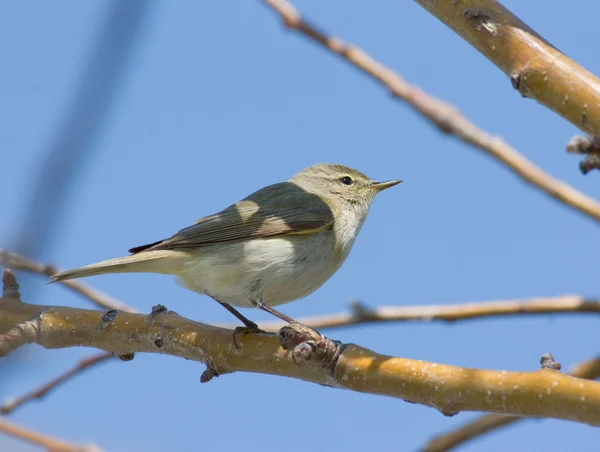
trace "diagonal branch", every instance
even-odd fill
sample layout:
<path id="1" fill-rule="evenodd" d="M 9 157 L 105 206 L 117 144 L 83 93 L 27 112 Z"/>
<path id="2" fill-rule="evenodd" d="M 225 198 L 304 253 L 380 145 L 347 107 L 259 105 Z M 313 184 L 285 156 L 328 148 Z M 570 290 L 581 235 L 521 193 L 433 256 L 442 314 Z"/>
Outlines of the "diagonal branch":
<path id="1" fill-rule="evenodd" d="M 9 271 L 4 272 L 4 294 L 0 301 L 0 356 L 4 356 L 24 344 L 35 343 L 49 349 L 82 346 L 98 348 L 128 359 L 138 352 L 158 353 L 181 357 L 205 363 L 207 367 L 200 380 L 204 383 L 217 376 L 237 371 L 250 372 L 290 377 L 331 387 L 393 397 L 435 408 L 446 415 L 453 415 L 461 411 L 479 411 L 533 417 L 547 417 L 600 425 L 600 384 L 568 376 L 547 368 L 532 372 L 513 372 L 464 368 L 383 355 L 356 345 L 335 342 L 300 324 L 292 324 L 281 329 L 278 334 L 246 334 L 239 339 L 240 349 L 233 345 L 233 331 L 191 321 L 158 305 L 150 315 L 112 311 L 105 312 L 64 307 L 34 305 L 21 302 L 17 283 Z"/>
<path id="2" fill-rule="evenodd" d="M 447 451 L 473 439 L 503 427 L 525 419 L 521 417 L 513 417 L 495 414 L 491 414 L 482 416 L 474 421 L 463 426 L 432 439 L 423 448 L 423 452 L 440 452 Z M 592 380 L 600 377 L 600 357 L 598 357 L 579 364 L 573 368 L 571 375 L 578 377 Z"/>
<path id="3" fill-rule="evenodd" d="M 451 134 L 481 150 L 511 170 L 529 184 L 566 205 L 600 222 L 600 203 L 569 185 L 551 176 L 539 168 L 514 149 L 497 137 L 492 136 L 477 127 L 452 106 L 423 92 L 418 88 L 409 84 L 394 71 L 375 60 L 362 50 L 356 47 L 348 45 L 338 38 L 327 35 L 305 21 L 291 4 L 285 0 L 264 0 L 266 4 L 278 13 L 287 27 L 304 35 L 345 60 L 386 87 L 398 99 L 402 99 L 435 125 L 443 132 Z M 429 3 L 455 3 L 453 2 L 426 2 Z"/>
<path id="4" fill-rule="evenodd" d="M 5 434 L 42 447 L 49 452 L 103 452 L 98 446 L 92 444 L 84 446 L 76 446 L 59 439 L 54 438 L 17 425 L 9 422 L 4 418 L 0 418 L 0 432 Z"/>
<path id="5" fill-rule="evenodd" d="M 531 98 L 554 111 L 580 129 L 592 135 L 600 135 L 600 79 L 570 59 L 535 32 L 496 0 L 464 0 L 442 1 L 414 0 L 474 47 L 508 76 L 514 89 L 518 90 L 524 97 Z"/>
<path id="6" fill-rule="evenodd" d="M 34 400 L 42 399 L 47 393 L 55 389 L 76 376 L 96 365 L 106 361 L 110 358 L 114 358 L 114 355 L 107 353 L 100 353 L 82 359 L 72 368 L 55 378 L 47 382 L 41 386 L 17 398 L 11 398 L 5 401 L 0 408 L 1 414 L 7 414 L 11 413 L 22 405 Z"/>

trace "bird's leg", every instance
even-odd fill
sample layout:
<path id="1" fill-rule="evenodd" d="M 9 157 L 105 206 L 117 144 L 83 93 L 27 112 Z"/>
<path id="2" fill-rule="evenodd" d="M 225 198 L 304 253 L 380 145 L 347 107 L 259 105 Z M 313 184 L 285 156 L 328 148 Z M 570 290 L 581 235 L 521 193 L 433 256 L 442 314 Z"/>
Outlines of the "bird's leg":
<path id="1" fill-rule="evenodd" d="M 239 347 L 236 339 L 238 334 L 257 333 L 265 333 L 265 331 L 259 329 L 258 325 L 245 317 L 239 311 L 229 304 L 220 301 L 215 299 L 215 300 L 232 314 L 239 320 L 244 324 L 244 327 L 235 327 L 233 334 L 233 341 L 236 348 L 239 349 Z"/>
<path id="2" fill-rule="evenodd" d="M 288 323 L 299 323 L 295 321 L 295 320 L 288 316 L 268 306 L 261 300 L 257 302 L 253 302 L 254 305 L 258 308 Z"/>
<path id="3" fill-rule="evenodd" d="M 258 329 L 258 325 L 254 322 L 248 319 L 236 309 L 234 307 L 227 303 L 222 302 L 218 300 L 216 300 L 218 303 L 226 309 L 245 325 L 245 327 L 253 329 Z"/>

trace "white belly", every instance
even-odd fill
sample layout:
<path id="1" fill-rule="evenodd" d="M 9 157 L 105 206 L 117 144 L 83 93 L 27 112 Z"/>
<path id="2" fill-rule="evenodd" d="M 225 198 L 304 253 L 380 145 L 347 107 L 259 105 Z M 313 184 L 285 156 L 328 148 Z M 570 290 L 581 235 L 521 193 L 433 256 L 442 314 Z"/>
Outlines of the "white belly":
<path id="1" fill-rule="evenodd" d="M 333 231 L 324 231 L 309 236 L 301 235 L 215 245 L 201 248 L 191 256 L 180 276 L 180 283 L 190 290 L 209 295 L 223 302 L 242 307 L 252 307 L 253 303 L 261 301 L 270 306 L 275 306 L 305 297 L 323 285 L 339 268 L 349 252 L 338 253 L 335 259 Z"/>

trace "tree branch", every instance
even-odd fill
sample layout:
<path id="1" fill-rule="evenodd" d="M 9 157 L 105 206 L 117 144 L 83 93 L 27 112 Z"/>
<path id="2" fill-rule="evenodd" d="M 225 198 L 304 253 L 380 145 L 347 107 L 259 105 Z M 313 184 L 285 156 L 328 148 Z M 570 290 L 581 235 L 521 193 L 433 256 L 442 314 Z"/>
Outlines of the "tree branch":
<path id="1" fill-rule="evenodd" d="M 114 358 L 114 355 L 107 353 L 101 353 L 92 356 L 86 357 L 80 360 L 77 365 L 62 374 L 39 387 L 17 398 L 10 398 L 4 402 L 0 408 L 1 414 L 9 414 L 21 406 L 33 400 L 38 400 L 43 398 L 47 393 L 90 368 L 105 361 L 110 358 Z"/>
<path id="2" fill-rule="evenodd" d="M 84 446 L 75 446 L 71 444 L 55 438 L 41 434 L 32 430 L 24 428 L 15 424 L 10 423 L 4 418 L 0 417 L 0 432 L 4 433 L 8 435 L 45 448 L 49 452 L 103 452 L 98 446 L 92 444 Z"/>
<path id="3" fill-rule="evenodd" d="M 423 452 L 440 452 L 447 451 L 465 443 L 473 439 L 503 427 L 525 419 L 521 417 L 512 417 L 495 414 L 490 414 L 482 416 L 474 421 L 463 426 L 432 439 L 423 448 Z M 600 378 L 600 356 L 596 358 L 586 361 L 575 366 L 570 375 L 581 378 L 593 380 L 592 379 Z"/>
<path id="4" fill-rule="evenodd" d="M 508 76 L 514 89 L 518 90 L 524 97 L 531 98 L 554 111 L 580 129 L 592 135 L 600 135 L 600 79 L 573 61 L 563 54 L 518 18 L 496 0 L 469 0 L 441 1 L 414 0 L 474 47 Z"/>
<path id="5" fill-rule="evenodd" d="M 239 338 L 240 348 L 233 346 L 233 331 L 191 321 L 158 305 L 150 315 L 112 311 L 105 312 L 64 307 L 26 304 L 21 301 L 17 283 L 9 270 L 4 273 L 4 293 L 0 301 L 0 356 L 4 356 L 25 343 L 35 343 L 47 348 L 82 346 L 98 348 L 128 359 L 138 352 L 169 354 L 205 363 L 207 367 L 200 380 L 204 383 L 217 376 L 237 371 L 251 372 L 290 377 L 327 386 L 393 397 L 435 408 L 447 416 L 463 411 L 481 411 L 523 416 L 556 418 L 600 425 L 600 384 L 567 376 L 553 369 L 543 369 L 533 372 L 513 372 L 471 369 L 382 355 L 353 344 L 344 345 L 324 337 L 303 325 L 294 323 L 281 329 L 278 334 L 247 334 Z"/>
<path id="6" fill-rule="evenodd" d="M 384 322 L 423 321 L 445 321 L 450 322 L 500 316 L 569 313 L 575 314 L 600 312 L 600 301 L 573 295 L 557 297 L 470 303 L 450 305 L 416 306 L 396 306 L 369 308 L 353 302 L 351 312 L 301 318 L 299 322 L 317 330 L 347 327 L 364 324 Z M 62 374 L 27 393 L 16 398 L 8 399 L 0 408 L 0 412 L 8 414 L 30 401 L 40 399 L 59 386 L 93 366 L 110 358 L 115 355 L 102 353 L 84 358 L 73 367 Z M 277 332 L 286 324 L 278 321 L 260 323 L 260 327 L 267 332 Z M 216 326 L 233 329 L 235 325 L 224 324 Z"/>
<path id="7" fill-rule="evenodd" d="M 115 357 L 109 353 L 103 353 L 83 358 L 74 367 L 32 391 L 18 397 L 6 400 L 0 407 L 0 412 L 8 414 L 29 401 L 43 398 L 46 394 L 94 365 Z M 139 312 L 134 308 L 127 305 L 105 293 L 81 282 L 68 280 L 60 283 L 99 306 L 112 310 L 128 312 Z M 20 270 L 47 276 L 51 276 L 60 270 L 53 265 L 37 262 L 26 258 L 18 254 L 9 252 L 0 248 L 0 265 L 14 270 Z"/>
<path id="8" fill-rule="evenodd" d="M 489 301 L 449 305 L 409 306 L 385 306 L 372 308 L 353 302 L 351 311 L 347 313 L 343 312 L 319 316 L 300 318 L 299 322 L 318 330 L 325 329 L 346 327 L 363 324 L 387 322 L 424 321 L 444 321 L 451 322 L 490 317 L 499 317 L 517 315 L 532 315 L 566 313 L 576 314 L 589 313 L 600 313 L 600 299 L 589 299 L 575 295 L 565 295 L 565 296 L 517 300 Z M 275 332 L 285 324 L 278 321 L 262 322 L 260 326 L 263 330 Z"/>
<path id="9" fill-rule="evenodd" d="M 425 93 L 418 88 L 409 84 L 396 73 L 372 58 L 359 48 L 345 44 L 341 39 L 329 36 L 304 21 L 294 7 L 285 0 L 264 0 L 264 2 L 278 13 L 287 27 L 304 35 L 345 60 L 383 85 L 398 99 L 403 100 L 439 128 L 442 132 L 449 133 L 483 151 L 511 170 L 526 182 L 566 205 L 600 222 L 600 203 L 567 184 L 551 176 L 539 168 L 499 138 L 490 135 L 473 124 L 454 107 Z M 428 4 L 437 3 L 456 3 L 454 2 L 427 2 Z M 593 117 L 600 118 L 600 106 L 598 113 Z"/>
<path id="10" fill-rule="evenodd" d="M 369 323 L 411 321 L 456 321 L 498 316 L 564 313 L 600 313 L 600 301 L 573 295 L 566 295 L 561 297 L 539 298 L 516 300 L 479 302 L 450 305 L 416 306 L 394 306 L 370 308 L 356 302 L 352 303 L 351 312 L 303 318 L 299 322 L 317 330 L 346 327 Z M 93 366 L 114 357 L 113 353 L 103 353 L 84 358 L 67 371 L 27 393 L 15 398 L 7 399 L 0 408 L 0 412 L 7 414 L 31 401 L 40 399 L 59 386 Z M 46 275 L 55 273 L 55 266 L 35 262 L 18 255 L 0 249 L 0 265 Z M 134 308 L 130 307 L 95 289 L 77 282 L 65 281 L 61 282 L 101 306 L 120 311 L 119 306 L 124 306 L 128 312 L 136 312 Z M 281 322 L 261 322 L 261 328 L 266 331 L 276 332 L 286 325 Z M 233 329 L 235 325 L 224 324 L 218 326 Z"/>

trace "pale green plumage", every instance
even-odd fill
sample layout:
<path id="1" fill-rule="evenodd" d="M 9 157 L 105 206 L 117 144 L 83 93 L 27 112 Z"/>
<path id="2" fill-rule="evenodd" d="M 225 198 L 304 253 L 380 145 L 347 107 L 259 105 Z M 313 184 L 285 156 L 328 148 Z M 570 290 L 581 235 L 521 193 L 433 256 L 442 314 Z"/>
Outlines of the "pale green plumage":
<path id="1" fill-rule="evenodd" d="M 344 262 L 367 215 L 372 200 L 376 193 L 399 182 L 376 183 L 360 172 L 341 165 L 318 164 L 299 172 L 286 182 L 268 186 L 216 214 L 201 218 L 193 225 L 178 232 L 169 238 L 152 244 L 133 248 L 131 255 L 55 274 L 51 282 L 107 273 L 150 272 L 176 275 L 184 286 L 197 292 L 204 293 L 222 302 L 240 306 L 250 306 L 259 302 L 272 306 L 302 298 L 315 290 L 330 278 Z"/>

